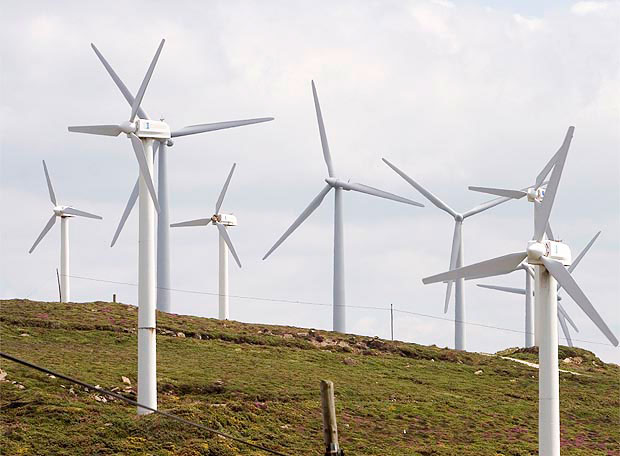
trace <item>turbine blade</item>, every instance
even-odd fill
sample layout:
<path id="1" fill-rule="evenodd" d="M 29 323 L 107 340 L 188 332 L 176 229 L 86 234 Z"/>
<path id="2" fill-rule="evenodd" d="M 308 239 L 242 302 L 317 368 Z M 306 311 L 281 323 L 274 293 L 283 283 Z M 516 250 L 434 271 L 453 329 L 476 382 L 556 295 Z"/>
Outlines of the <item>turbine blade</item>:
<path id="1" fill-rule="evenodd" d="M 210 218 L 204 218 L 202 219 L 198 219 L 182 222 L 174 223 L 169 226 L 172 227 L 180 227 L 201 226 L 205 226 L 209 225 L 212 221 L 212 219 Z"/>
<path id="2" fill-rule="evenodd" d="M 227 178 L 216 203 L 215 210 L 215 214 L 219 214 L 220 209 L 222 204 L 228 188 L 234 171 L 236 167 L 236 163 L 233 163 L 232 167 Z"/>
<path id="3" fill-rule="evenodd" d="M 83 211 L 80 210 L 75 208 L 69 207 L 66 208 L 62 210 L 63 214 L 65 214 L 90 218 L 102 220 L 102 217 L 94 214 Z"/>
<path id="4" fill-rule="evenodd" d="M 69 126 L 68 129 L 69 132 L 74 132 L 90 134 L 110 136 L 118 136 L 122 132 L 121 128 L 117 125 L 91 125 L 89 126 Z"/>
<path id="5" fill-rule="evenodd" d="M 324 158 L 326 164 L 328 169 L 328 173 L 329 177 L 333 177 L 334 173 L 332 161 L 328 143 L 326 134 L 321 110 L 316 89 L 314 81 L 311 82 L 316 113 L 319 129 L 321 142 Z"/>
<path id="6" fill-rule="evenodd" d="M 562 315 L 570 324 L 575 330 L 575 331 L 579 332 L 579 331 L 576 325 L 572 319 L 561 304 L 562 303 L 558 302 L 558 313 Z"/>
<path id="7" fill-rule="evenodd" d="M 456 268 L 456 263 L 458 259 L 460 252 L 461 241 L 462 231 L 462 223 L 458 222 L 455 222 L 455 225 L 451 250 L 451 254 L 450 261 L 449 270 L 452 270 Z M 444 308 L 444 313 L 447 313 L 452 290 L 453 282 L 449 280 L 447 287 Z"/>
<path id="8" fill-rule="evenodd" d="M 314 199 L 309 204 L 293 223 L 268 251 L 263 258 L 263 261 L 296 230 L 321 204 L 323 200 L 332 187 L 330 185 L 326 185 Z"/>
<path id="9" fill-rule="evenodd" d="M 217 227 L 220 234 L 224 240 L 228 247 L 236 262 L 240 269 L 242 267 L 239 259 L 234 247 L 225 227 L 220 223 L 216 223 L 216 227 Z"/>
<path id="10" fill-rule="evenodd" d="M 462 278 L 466 280 L 506 274 L 515 270 L 518 266 L 527 256 L 527 252 L 518 252 L 466 266 L 422 279 L 423 283 L 427 284 Z"/>
<path id="11" fill-rule="evenodd" d="M 132 107 L 130 118 L 130 122 L 133 122 L 140 106 L 147 87 L 149 83 L 155 67 L 163 47 L 166 40 L 162 39 L 154 57 L 148 69 L 143 81 L 135 98 L 133 102 Z"/>
<path id="12" fill-rule="evenodd" d="M 358 183 L 354 183 L 340 182 L 340 186 L 345 190 L 350 190 L 371 195 L 403 203 L 408 204 L 419 207 L 424 207 L 424 205 L 415 201 L 372 187 L 362 184 Z"/>
<path id="13" fill-rule="evenodd" d="M 601 233 L 599 230 L 586 246 L 578 255 L 576 258 L 568 268 L 569 273 L 572 273 L 573 271 L 577 266 L 592 246 L 597 239 Z"/>
<path id="14" fill-rule="evenodd" d="M 535 187 L 537 189 L 546 184 L 545 179 L 555 164 L 560 155 L 561 151 L 562 151 L 562 147 L 560 147 L 541 171 L 536 178 Z"/>
<path id="15" fill-rule="evenodd" d="M 56 219 L 56 214 L 53 214 L 36 240 L 29 251 L 29 253 L 32 253 L 36 247 L 47 233 L 52 227 L 55 223 Z"/>
<path id="16" fill-rule="evenodd" d="M 171 133 L 171 137 L 177 137 L 196 134 L 213 131 L 260 123 L 274 120 L 273 116 L 272 117 L 261 118 L 242 120 L 203 124 L 193 125 L 184 127 Z"/>
<path id="17" fill-rule="evenodd" d="M 527 274 L 529 274 L 531 278 L 535 280 L 535 273 L 533 267 L 529 265 L 528 264 L 525 270 L 526 270 Z"/>
<path id="18" fill-rule="evenodd" d="M 406 181 L 415 188 L 425 197 L 433 204 L 440 209 L 445 211 L 454 217 L 458 214 L 451 208 L 437 197 L 429 191 L 427 190 L 406 174 L 386 159 L 384 157 L 382 160 L 392 169 L 398 174 Z"/>
<path id="19" fill-rule="evenodd" d="M 115 244 L 125 223 L 135 204 L 139 194 L 139 177 L 138 177 L 132 191 L 120 220 L 117 228 L 115 232 L 111 244 L 112 248 Z"/>
<path id="20" fill-rule="evenodd" d="M 493 285 L 477 284 L 478 287 L 495 290 L 512 293 L 517 294 L 524 295 L 526 294 L 526 290 L 524 289 L 512 287 L 499 286 Z"/>
<path id="21" fill-rule="evenodd" d="M 571 125 L 568 130 L 556 161 L 548 184 L 543 199 L 539 217 L 536 217 L 535 224 L 535 230 L 533 239 L 541 241 L 549 220 L 556 194 L 558 189 L 561 176 L 565 163 L 570 144 L 573 136 L 574 129 Z"/>
<path id="22" fill-rule="evenodd" d="M 48 171 L 45 161 L 46 160 L 43 160 L 43 164 L 44 170 L 45 175 L 49 193 L 50 199 L 54 206 L 57 206 L 57 203 L 56 198 Z"/>
<path id="23" fill-rule="evenodd" d="M 569 347 L 573 347 L 573 344 L 571 336 L 565 319 L 562 313 L 558 312 L 558 322 L 561 328 L 566 340 Z"/>
<path id="24" fill-rule="evenodd" d="M 469 186 L 468 188 L 469 190 L 498 196 L 511 198 L 512 199 L 519 199 L 527 196 L 527 192 L 518 190 L 503 189 L 486 187 Z"/>
<path id="25" fill-rule="evenodd" d="M 159 214 L 160 209 L 155 189 L 147 161 L 142 142 L 133 132 L 129 134 L 133 148 L 136 157 L 139 165 L 141 177 L 144 179 L 156 210 Z"/>
<path id="26" fill-rule="evenodd" d="M 132 106 L 135 100 L 133 96 L 126 86 L 116 73 L 111 66 L 99 51 L 93 43 L 90 44 L 92 48 L 119 89 L 130 106 Z M 141 107 L 138 107 L 138 113 L 139 117 L 143 119 L 149 119 L 149 116 L 145 113 Z"/>
<path id="27" fill-rule="evenodd" d="M 601 317 L 587 297 L 580 288 L 574 279 L 561 262 L 542 256 L 541 260 L 549 272 L 565 290 L 571 297 L 608 339 L 614 346 L 618 346 L 618 340 Z M 562 159 L 561 157 L 556 164 L 557 167 Z"/>
<path id="28" fill-rule="evenodd" d="M 555 240 L 553 232 L 549 223 L 548 222 L 545 231 L 546 234 L 548 239 L 551 240 Z"/>

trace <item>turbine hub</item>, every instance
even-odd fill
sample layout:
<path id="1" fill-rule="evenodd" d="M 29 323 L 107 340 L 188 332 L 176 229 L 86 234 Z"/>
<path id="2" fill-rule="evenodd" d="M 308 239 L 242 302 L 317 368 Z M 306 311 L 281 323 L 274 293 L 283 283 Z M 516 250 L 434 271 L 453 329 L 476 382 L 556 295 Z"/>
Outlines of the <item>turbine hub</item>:
<path id="1" fill-rule="evenodd" d="M 66 216 L 63 211 L 69 206 L 55 206 L 53 209 L 54 214 L 57 216 L 63 217 Z"/>
<path id="2" fill-rule="evenodd" d="M 137 131 L 137 127 L 134 123 L 127 121 L 123 121 L 119 126 L 123 132 L 127 134 L 131 133 L 135 133 L 136 129 Z"/>
<path id="3" fill-rule="evenodd" d="M 339 181 L 337 178 L 331 177 L 329 177 L 325 179 L 325 181 L 326 183 L 333 187 L 339 187 Z"/>
<path id="4" fill-rule="evenodd" d="M 544 194 L 544 190 L 541 188 L 535 189 L 537 188 L 529 188 L 527 191 L 527 198 L 529 202 L 541 202 L 543 198 Z"/>
<path id="5" fill-rule="evenodd" d="M 461 222 L 465 219 L 464 218 L 462 214 L 456 214 L 455 219 L 455 221 L 460 222 Z"/>

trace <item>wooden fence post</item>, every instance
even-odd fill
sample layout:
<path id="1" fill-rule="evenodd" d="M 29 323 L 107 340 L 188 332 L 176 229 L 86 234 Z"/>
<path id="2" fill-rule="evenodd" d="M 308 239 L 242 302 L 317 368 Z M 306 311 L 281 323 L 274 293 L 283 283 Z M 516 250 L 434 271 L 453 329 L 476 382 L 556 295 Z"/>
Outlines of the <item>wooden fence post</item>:
<path id="1" fill-rule="evenodd" d="M 321 399 L 323 423 L 323 429 L 325 448 L 325 456 L 341 456 L 345 453 L 339 448 L 334 396 L 334 386 L 332 381 L 326 380 L 321 380 L 320 388 L 321 392 Z"/>

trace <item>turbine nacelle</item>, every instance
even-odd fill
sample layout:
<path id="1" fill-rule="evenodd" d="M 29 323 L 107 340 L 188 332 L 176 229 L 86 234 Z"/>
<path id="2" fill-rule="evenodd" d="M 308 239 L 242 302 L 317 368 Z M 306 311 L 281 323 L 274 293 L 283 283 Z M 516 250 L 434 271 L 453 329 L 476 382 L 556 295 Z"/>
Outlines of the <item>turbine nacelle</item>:
<path id="1" fill-rule="evenodd" d="M 236 226 L 238 225 L 236 216 L 235 216 L 231 214 L 217 214 L 212 217 L 213 222 L 216 223 L 220 223 L 225 226 Z"/>
<path id="2" fill-rule="evenodd" d="M 165 139 L 171 139 L 171 131 L 169 126 L 165 122 L 146 119 L 138 119 L 136 123 L 133 125 L 134 129 L 133 131 L 140 138 Z M 121 128 L 123 128 L 123 124 L 121 124 Z"/>
<path id="3" fill-rule="evenodd" d="M 545 193 L 543 188 L 531 188 L 527 189 L 527 198 L 529 202 L 541 202 L 543 198 Z"/>
<path id="4" fill-rule="evenodd" d="M 532 241 L 528 242 L 527 253 L 527 262 L 531 265 L 544 265 L 541 259 L 543 257 L 559 261 L 565 266 L 570 266 L 572 258 L 570 249 L 568 245 L 557 241 L 546 240 L 541 242 L 537 241 Z"/>
<path id="5" fill-rule="evenodd" d="M 350 188 L 347 188 L 347 182 L 345 182 L 337 178 L 333 177 L 329 177 L 325 179 L 325 182 L 329 185 L 334 188 L 341 188 L 345 190 L 350 190 Z"/>

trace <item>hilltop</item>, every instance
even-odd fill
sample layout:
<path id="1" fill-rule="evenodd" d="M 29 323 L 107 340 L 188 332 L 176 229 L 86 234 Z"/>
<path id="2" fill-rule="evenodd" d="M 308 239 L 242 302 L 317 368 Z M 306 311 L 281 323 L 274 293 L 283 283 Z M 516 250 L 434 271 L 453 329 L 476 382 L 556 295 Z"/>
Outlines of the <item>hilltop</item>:
<path id="1" fill-rule="evenodd" d="M 323 455 L 319 384 L 320 379 L 334 380 L 340 441 L 347 455 L 537 455 L 538 370 L 503 358 L 499 355 L 536 362 L 536 350 L 509 349 L 493 356 L 372 338 L 299 328 L 251 324 L 158 313 L 158 357 L 159 408 L 291 455 Z M 134 407 L 2 359 L 0 377 L 1 447 L 6 455 L 62 454 L 185 455 L 254 455 L 266 454 L 154 415 L 136 417 Z M 134 398 L 137 367 L 136 307 L 104 302 L 59 304 L 21 300 L 0 300 L 0 331 L 2 351 Z M 602 363 L 592 352 L 560 346 L 560 367 L 578 374 L 560 373 L 562 445 L 562 455 L 620 455 L 620 366 Z"/>

